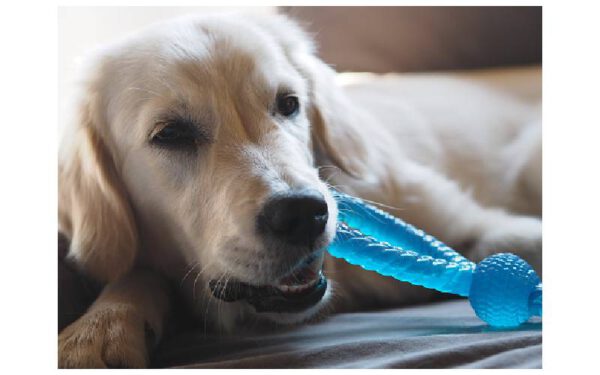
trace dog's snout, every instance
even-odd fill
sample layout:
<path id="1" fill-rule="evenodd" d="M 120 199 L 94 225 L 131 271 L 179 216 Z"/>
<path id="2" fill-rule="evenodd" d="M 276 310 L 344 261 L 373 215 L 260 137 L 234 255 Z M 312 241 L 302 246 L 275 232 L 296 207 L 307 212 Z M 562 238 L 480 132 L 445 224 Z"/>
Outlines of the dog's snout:
<path id="1" fill-rule="evenodd" d="M 310 189 L 295 190 L 277 194 L 269 198 L 265 204 L 259 218 L 259 226 L 262 230 L 284 242 L 294 245 L 299 245 L 312 246 L 317 238 L 323 233 L 328 219 L 328 207 L 324 197 L 320 192 Z"/>

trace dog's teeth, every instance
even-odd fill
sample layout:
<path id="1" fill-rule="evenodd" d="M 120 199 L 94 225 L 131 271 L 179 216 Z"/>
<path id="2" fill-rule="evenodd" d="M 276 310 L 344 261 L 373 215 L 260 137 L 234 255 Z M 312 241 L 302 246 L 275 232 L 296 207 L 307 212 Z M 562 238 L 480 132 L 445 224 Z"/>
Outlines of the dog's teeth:
<path id="1" fill-rule="evenodd" d="M 303 291 L 314 285 L 316 283 L 313 281 L 309 282 L 309 283 L 301 285 L 277 285 L 276 287 L 281 291 L 285 293 L 295 293 Z"/>
<path id="2" fill-rule="evenodd" d="M 285 293 L 298 293 L 306 290 L 312 287 L 317 284 L 322 274 L 323 273 L 319 272 L 320 277 L 312 279 L 308 281 L 304 284 L 299 285 L 297 284 L 275 284 L 274 286 L 282 292 Z"/>

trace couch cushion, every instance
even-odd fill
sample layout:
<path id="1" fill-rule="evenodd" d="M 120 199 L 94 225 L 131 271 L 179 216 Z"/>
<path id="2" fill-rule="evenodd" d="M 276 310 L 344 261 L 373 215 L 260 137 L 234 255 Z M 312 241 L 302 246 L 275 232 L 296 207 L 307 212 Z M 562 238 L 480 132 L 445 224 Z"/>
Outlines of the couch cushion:
<path id="1" fill-rule="evenodd" d="M 339 71 L 363 71 L 378 72 L 423 71 L 491 67 L 511 65 L 538 64 L 542 62 L 542 7 L 282 7 L 282 11 L 300 21 L 315 37 L 319 46 L 319 53 L 325 61 L 333 65 Z"/>

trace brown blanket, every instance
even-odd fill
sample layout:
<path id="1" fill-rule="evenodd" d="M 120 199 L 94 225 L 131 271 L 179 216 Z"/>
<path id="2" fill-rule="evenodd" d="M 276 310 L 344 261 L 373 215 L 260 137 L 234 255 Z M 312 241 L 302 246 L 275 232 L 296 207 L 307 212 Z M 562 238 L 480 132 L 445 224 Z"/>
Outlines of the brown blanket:
<path id="1" fill-rule="evenodd" d="M 155 367 L 219 368 L 457 368 L 542 368 L 542 331 L 541 322 L 531 322 L 516 330 L 501 331 L 491 329 L 476 317 L 465 299 L 386 311 L 345 314 L 333 316 L 322 322 L 282 332 L 230 337 L 206 336 L 199 332 L 191 332 L 177 336 L 165 342 L 155 355 Z"/>

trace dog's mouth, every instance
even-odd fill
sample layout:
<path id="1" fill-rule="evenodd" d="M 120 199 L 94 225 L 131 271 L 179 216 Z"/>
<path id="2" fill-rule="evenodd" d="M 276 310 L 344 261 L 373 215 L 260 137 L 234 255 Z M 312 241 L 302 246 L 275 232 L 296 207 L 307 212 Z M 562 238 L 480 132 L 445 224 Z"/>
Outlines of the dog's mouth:
<path id="1" fill-rule="evenodd" d="M 226 282 L 220 282 L 216 280 L 209 281 L 209 286 L 214 296 L 224 301 L 230 302 L 243 300 L 252 305 L 257 312 L 295 313 L 303 311 L 317 304 L 325 294 L 327 287 L 327 279 L 322 273 L 322 253 L 311 255 L 297 267 L 271 285 L 251 285 L 245 282 L 230 280 Z"/>

